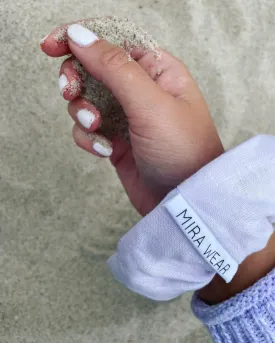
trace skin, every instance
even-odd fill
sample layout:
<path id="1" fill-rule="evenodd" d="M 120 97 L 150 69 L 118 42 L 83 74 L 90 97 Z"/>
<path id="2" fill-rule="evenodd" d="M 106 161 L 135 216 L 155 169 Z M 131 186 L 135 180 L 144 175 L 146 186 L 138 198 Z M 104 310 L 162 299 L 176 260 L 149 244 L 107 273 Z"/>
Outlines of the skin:
<path id="1" fill-rule="evenodd" d="M 47 55 L 57 57 L 72 53 L 95 79 L 100 80 L 114 95 L 121 104 L 129 121 L 131 145 L 124 142 L 117 137 L 113 141 L 113 152 L 111 160 L 126 191 L 131 202 L 141 215 L 145 215 L 153 209 L 163 198 L 168 192 L 203 166 L 223 152 L 223 148 L 203 97 L 198 87 L 183 63 L 163 50 L 160 63 L 156 64 L 156 58 L 153 53 L 146 53 L 137 49 L 132 52 L 133 61 L 129 62 L 128 57 L 124 50 L 104 40 L 100 40 L 88 47 L 80 47 L 68 38 L 68 44 L 56 42 L 53 37 L 58 27 L 48 37 L 40 47 Z M 76 94 L 72 100 L 65 91 L 63 95 L 65 99 L 69 100 L 68 111 L 75 123 L 73 130 L 73 137 L 77 145 L 91 153 L 96 154 L 92 147 L 90 140 L 86 137 L 85 132 L 97 132 L 101 119 L 98 111 L 97 120 L 89 130 L 84 129 L 76 119 L 76 111 L 83 108 L 91 109 L 94 113 L 96 104 L 92 104 L 83 99 Z M 60 74 L 65 74 L 70 82 L 75 78 L 80 78 L 72 66 L 72 58 L 62 63 Z M 161 76 L 157 76 L 158 67 L 162 70 Z"/>
<path id="2" fill-rule="evenodd" d="M 87 47 L 81 47 L 68 38 L 68 43 L 57 43 L 53 37 L 58 28 L 56 28 L 41 45 L 43 52 L 52 57 L 59 57 L 70 53 L 79 60 L 88 72 L 96 79 L 100 81 L 111 91 L 122 106 L 128 119 L 131 144 L 126 143 L 117 136 L 112 142 L 113 152 L 110 158 L 125 189 L 132 204 L 141 215 L 146 215 L 162 200 L 167 193 L 206 164 L 223 153 L 223 148 L 204 99 L 198 87 L 184 64 L 164 50 L 160 50 L 163 56 L 158 63 L 153 53 L 145 53 L 138 49 L 134 49 L 131 54 L 133 61 L 129 61 L 124 50 L 104 40 L 100 40 Z M 274 267 L 275 255 L 275 240 L 273 236 L 266 249 L 247 258 L 241 266 L 237 274 L 231 283 L 227 284 L 217 275 L 210 284 L 200 291 L 200 297 L 211 305 L 224 300 L 252 284 Z M 73 137 L 77 145 L 90 153 L 97 155 L 85 133 L 97 132 L 101 122 L 101 115 L 95 106 L 79 96 L 81 92 L 71 95 L 66 90 L 63 94 L 64 99 L 69 101 L 68 111 L 75 123 L 73 130 Z M 89 109 L 96 114 L 96 119 L 88 130 L 83 128 L 76 118 L 77 111 L 84 108 Z M 61 66 L 60 75 L 65 74 L 70 82 L 75 79 L 79 81 L 80 77 L 72 66 L 72 58 L 68 58 Z M 159 76 L 158 72 L 159 68 L 162 72 Z"/>
<path id="3" fill-rule="evenodd" d="M 257 281 L 263 277 L 275 267 L 275 235 L 273 234 L 270 239 L 265 249 L 259 252 L 255 253 L 251 255 L 240 265 L 238 270 L 235 276 L 231 282 L 227 284 L 220 276 L 216 275 L 210 284 L 205 287 L 199 291 L 200 298 L 210 305 L 214 305 L 226 300 L 253 285 Z"/>

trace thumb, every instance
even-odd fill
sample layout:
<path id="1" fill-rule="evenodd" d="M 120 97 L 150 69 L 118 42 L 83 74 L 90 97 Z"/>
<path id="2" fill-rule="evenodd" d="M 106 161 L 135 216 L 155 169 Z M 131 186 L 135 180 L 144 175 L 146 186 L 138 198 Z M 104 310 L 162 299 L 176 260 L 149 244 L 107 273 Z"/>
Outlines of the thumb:
<path id="1" fill-rule="evenodd" d="M 139 117 L 143 113 L 142 109 L 146 109 L 146 114 L 152 113 L 159 101 L 161 95 L 162 99 L 165 93 L 168 96 L 150 77 L 137 62 L 131 60 L 125 50 L 104 40 L 100 39 L 92 32 L 80 24 L 73 24 L 68 28 L 69 46 L 72 54 L 79 60 L 86 70 L 89 73 L 96 79 L 104 84 L 112 93 L 121 104 L 128 117 L 136 114 L 138 109 Z"/>

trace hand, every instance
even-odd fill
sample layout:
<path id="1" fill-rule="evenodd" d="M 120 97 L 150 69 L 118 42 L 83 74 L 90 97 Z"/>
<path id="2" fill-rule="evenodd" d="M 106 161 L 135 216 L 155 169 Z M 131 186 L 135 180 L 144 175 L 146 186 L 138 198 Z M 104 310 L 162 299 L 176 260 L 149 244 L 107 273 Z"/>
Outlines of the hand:
<path id="1" fill-rule="evenodd" d="M 92 76 L 103 83 L 113 94 L 122 106 L 128 119 L 131 145 L 116 137 L 112 142 L 113 148 L 111 160 L 132 203 L 139 212 L 144 215 L 151 211 L 163 198 L 168 192 L 203 166 L 223 152 L 222 146 L 202 94 L 183 63 L 161 49 L 162 57 L 158 63 L 153 53 L 145 53 L 134 48 L 131 55 L 134 60 L 130 62 L 124 50 L 104 40 L 97 40 L 89 46 L 81 47 L 68 37 L 68 44 L 58 43 L 53 38 L 57 28 L 43 41 L 42 50 L 49 56 L 57 57 L 72 53 Z M 65 92 L 64 97 L 70 101 L 68 109 L 70 114 L 76 123 L 73 129 L 73 136 L 77 145 L 91 153 L 98 155 L 84 131 L 95 132 L 100 124 L 100 115 L 93 104 L 88 103 L 76 94 L 72 96 Z M 97 114 L 97 118 L 87 131 L 76 119 L 76 111 L 87 108 Z M 71 60 L 66 60 L 61 67 L 61 74 L 65 74 L 69 82 L 79 78 L 71 64 Z M 162 71 L 158 77 L 158 70 Z"/>

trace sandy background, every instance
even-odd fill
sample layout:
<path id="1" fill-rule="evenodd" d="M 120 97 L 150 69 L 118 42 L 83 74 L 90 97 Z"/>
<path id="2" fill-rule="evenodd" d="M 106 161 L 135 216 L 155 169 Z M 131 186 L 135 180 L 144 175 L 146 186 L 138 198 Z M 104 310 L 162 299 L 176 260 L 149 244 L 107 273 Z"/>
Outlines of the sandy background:
<path id="1" fill-rule="evenodd" d="M 59 23 L 95 15 L 115 14 L 132 18 L 156 37 L 162 45 L 184 60 L 199 83 L 206 97 L 226 149 L 260 132 L 274 133 L 275 83 L 275 2 L 271 0 L 258 1 L 180 0 L 81 0 L 14 1 L 0 0 L 0 81 L 1 85 L 0 102 L 0 294 L 0 343 L 27 343 L 70 342 L 87 343 L 192 342 L 205 343 L 209 340 L 205 331 L 192 315 L 189 306 L 190 294 L 169 303 L 157 304 L 133 294 L 114 281 L 106 269 L 105 260 L 111 255 L 120 236 L 136 222 L 138 217 L 129 204 L 109 163 L 89 156 L 75 147 L 70 134 L 72 123 L 66 112 L 66 104 L 59 95 L 57 84 L 59 61 L 47 58 L 39 50 L 38 41 Z"/>

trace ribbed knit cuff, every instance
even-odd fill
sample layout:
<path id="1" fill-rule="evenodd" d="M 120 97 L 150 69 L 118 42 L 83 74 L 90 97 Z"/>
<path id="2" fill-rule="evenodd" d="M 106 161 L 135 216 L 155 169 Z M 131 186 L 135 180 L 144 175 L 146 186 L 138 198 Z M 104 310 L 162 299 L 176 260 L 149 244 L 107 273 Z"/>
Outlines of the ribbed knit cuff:
<path id="1" fill-rule="evenodd" d="M 253 286 L 232 298 L 218 305 L 212 306 L 207 305 L 199 299 L 197 291 L 194 295 L 192 301 L 192 308 L 195 316 L 205 324 L 209 331 L 215 343 L 236 342 L 247 342 L 251 343 L 258 342 L 275 342 L 275 269 L 265 277 L 260 280 Z"/>

